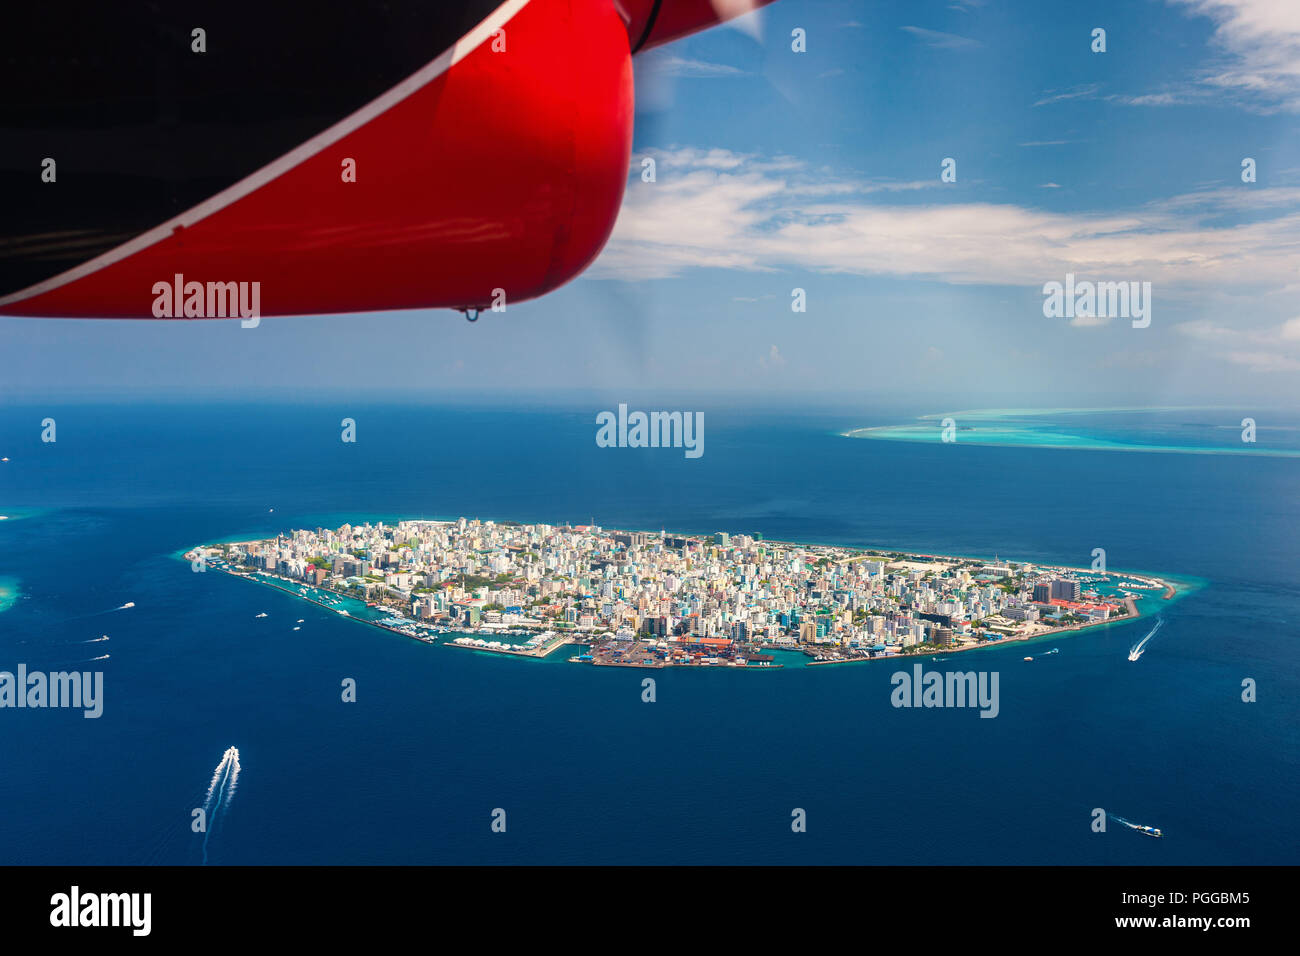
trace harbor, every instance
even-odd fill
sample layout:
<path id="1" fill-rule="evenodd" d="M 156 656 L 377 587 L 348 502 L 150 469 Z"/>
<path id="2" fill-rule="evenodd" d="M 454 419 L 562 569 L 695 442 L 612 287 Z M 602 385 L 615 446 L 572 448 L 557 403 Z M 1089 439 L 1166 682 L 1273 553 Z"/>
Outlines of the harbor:
<path id="1" fill-rule="evenodd" d="M 460 636 L 444 642 L 443 646 L 461 648 L 520 657 L 545 658 L 562 646 L 573 642 L 568 635 L 552 632 L 545 632 L 521 644 L 515 644 L 499 641 L 489 641 L 482 638 L 467 636 Z"/>

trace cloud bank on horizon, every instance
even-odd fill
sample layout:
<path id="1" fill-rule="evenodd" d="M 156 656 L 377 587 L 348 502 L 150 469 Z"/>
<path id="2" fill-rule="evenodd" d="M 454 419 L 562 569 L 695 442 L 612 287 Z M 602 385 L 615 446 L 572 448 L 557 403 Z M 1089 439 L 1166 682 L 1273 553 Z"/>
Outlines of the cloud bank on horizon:
<path id="1" fill-rule="evenodd" d="M 865 275 L 931 278 L 953 283 L 1021 285 L 1068 272 L 1107 274 L 1133 273 L 1192 292 L 1199 287 L 1268 285 L 1296 290 L 1300 245 L 1300 186 L 1237 190 L 1230 188 L 1207 189 L 1145 204 L 1130 212 L 1062 213 L 1011 203 L 941 201 L 941 181 L 875 182 L 809 177 L 805 165 L 785 158 L 770 161 L 725 150 L 650 150 L 660 174 L 653 184 L 633 176 L 611 240 L 588 274 L 594 278 L 650 279 L 677 277 L 690 268 L 713 267 L 755 270 L 794 268 Z M 925 191 L 925 202 L 893 203 L 880 194 Z"/>

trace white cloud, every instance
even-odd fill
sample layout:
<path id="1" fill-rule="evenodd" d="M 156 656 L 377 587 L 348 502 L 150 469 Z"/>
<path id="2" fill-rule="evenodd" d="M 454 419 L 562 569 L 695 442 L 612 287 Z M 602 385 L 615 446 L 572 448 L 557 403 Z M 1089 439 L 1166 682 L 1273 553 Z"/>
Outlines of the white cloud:
<path id="1" fill-rule="evenodd" d="M 1208 95 L 1207 91 L 1188 84 L 1182 84 L 1177 92 L 1166 91 L 1136 95 L 1120 94 L 1101 95 L 1101 84 L 1086 84 L 1059 91 L 1046 91 L 1044 97 L 1032 104 L 1036 107 L 1069 100 L 1097 100 L 1125 106 L 1162 106 L 1183 104 L 1197 100 L 1202 100 Z M 1067 141 L 1054 141 L 1043 143 L 1025 143 L 1021 146 L 1060 145 Z"/>
<path id="2" fill-rule="evenodd" d="M 662 76 L 701 78 L 722 77 L 737 77 L 746 75 L 744 70 L 732 66 L 685 58 L 657 50 L 644 54 L 646 60 L 645 69 Z"/>
<path id="3" fill-rule="evenodd" d="M 928 46 L 939 49 L 963 49 L 981 46 L 979 42 L 970 38 L 914 26 L 902 26 L 900 29 L 909 33 L 916 37 Z"/>
<path id="4" fill-rule="evenodd" d="M 1174 326 L 1176 331 L 1189 337 L 1204 341 L 1208 341 L 1234 335 L 1233 330 L 1215 324 L 1208 320 L 1198 320 L 1181 323 Z"/>
<path id="5" fill-rule="evenodd" d="M 1064 90 L 1053 90 L 1045 91 L 1044 98 L 1037 101 L 1032 105 L 1036 107 L 1067 100 L 1082 98 L 1094 98 L 1100 89 L 1100 85 L 1095 83 L 1077 86 Z"/>
<path id="6" fill-rule="evenodd" d="M 1244 366 L 1254 371 L 1265 372 L 1288 371 L 1300 371 L 1300 359 L 1291 358 L 1272 352 L 1231 352 L 1225 354 L 1224 358 L 1235 364 Z"/>
<path id="7" fill-rule="evenodd" d="M 1300 371 L 1300 316 L 1276 326 L 1260 330 L 1233 328 L 1206 320 L 1186 322 L 1174 326 L 1175 330 L 1203 344 L 1212 355 L 1222 360 L 1260 372 Z"/>
<path id="8" fill-rule="evenodd" d="M 1074 99 L 1101 99 L 1121 106 L 1154 107 L 1204 102 L 1209 98 L 1227 93 L 1235 103 L 1263 112 L 1281 110 L 1300 112 L 1300 3 L 1295 0 L 1165 0 L 1169 4 L 1213 21 L 1209 64 L 1190 80 L 1175 80 L 1162 91 L 1135 95 L 1125 94 L 1100 95 L 1100 84 L 1085 84 L 1062 90 L 1048 90 L 1034 107 Z"/>
<path id="9" fill-rule="evenodd" d="M 1161 93 L 1147 94 L 1133 96 L 1127 95 L 1115 95 L 1107 97 L 1108 101 L 1117 102 L 1123 105 L 1136 106 L 1153 106 L 1174 105 L 1185 102 L 1174 93 L 1165 92 Z"/>
<path id="10" fill-rule="evenodd" d="M 1215 24 L 1213 41 L 1223 52 L 1222 60 L 1206 71 L 1201 81 L 1214 87 L 1239 93 L 1289 111 L 1300 111 L 1300 4 L 1292 0 L 1168 0 L 1174 4 L 1190 8 L 1192 13 L 1210 18 Z"/>
<path id="11" fill-rule="evenodd" d="M 972 202 L 899 203 L 880 182 L 816 176 L 794 159 L 769 160 L 728 151 L 679 149 L 657 154 L 657 183 L 640 182 L 638 158 L 611 240 L 588 274 L 598 278 L 648 279 L 675 276 L 700 266 L 755 271 L 796 270 L 933 279 L 958 284 L 1038 286 L 1071 271 L 1082 278 L 1153 281 L 1157 296 L 1170 290 L 1282 288 L 1295 281 L 1300 252 L 1300 188 L 1206 190 L 1117 213 L 1056 213 L 1019 205 Z M 1224 214 L 1248 208 L 1249 222 L 1224 226 Z M 924 184 L 895 184 L 904 190 Z"/>

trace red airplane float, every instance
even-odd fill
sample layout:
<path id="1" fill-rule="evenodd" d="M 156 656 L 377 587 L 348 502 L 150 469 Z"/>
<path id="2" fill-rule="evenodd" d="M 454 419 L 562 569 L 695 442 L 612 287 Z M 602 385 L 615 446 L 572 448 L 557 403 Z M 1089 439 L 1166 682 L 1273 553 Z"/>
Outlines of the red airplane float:
<path id="1" fill-rule="evenodd" d="M 168 5 L 94 0 L 45 0 L 11 10 L 0 46 L 0 315 L 87 318 L 197 318 L 290 315 L 443 307 L 467 312 L 537 297 L 576 277 L 600 252 L 615 222 L 629 170 L 634 108 L 632 56 L 771 1 L 763 0 L 466 0 L 460 3 L 371 3 L 309 8 L 276 0 L 197 0 L 174 11 Z"/>

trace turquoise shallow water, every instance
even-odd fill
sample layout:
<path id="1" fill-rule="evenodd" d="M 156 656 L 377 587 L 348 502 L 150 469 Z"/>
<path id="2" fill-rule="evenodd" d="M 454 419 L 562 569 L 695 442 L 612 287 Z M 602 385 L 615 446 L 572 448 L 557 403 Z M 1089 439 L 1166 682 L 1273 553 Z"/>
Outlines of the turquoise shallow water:
<path id="1" fill-rule="evenodd" d="M 845 437 L 881 440 L 944 443 L 945 422 L 950 419 L 955 425 L 954 443 L 986 445 L 1113 451 L 1134 451 L 1187 454 L 1222 454 L 1273 457 L 1300 457 L 1300 432 L 1291 424 L 1271 420 L 1266 412 L 1243 413 L 1236 409 L 1114 409 L 1110 410 L 1018 409 L 977 410 L 927 415 L 909 423 L 869 426 L 845 430 Z M 1255 418 L 1254 441 L 1242 441 L 1247 429 L 1241 422 L 1248 417 Z"/>
<path id="2" fill-rule="evenodd" d="M 19 595 L 19 582 L 17 578 L 0 576 L 0 613 L 8 610 L 16 601 Z"/>

